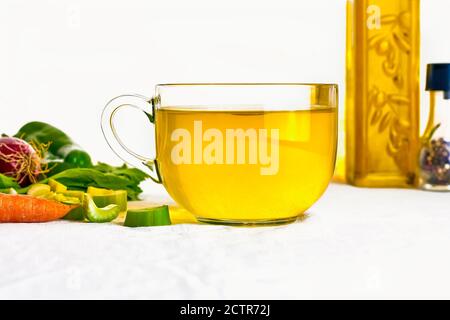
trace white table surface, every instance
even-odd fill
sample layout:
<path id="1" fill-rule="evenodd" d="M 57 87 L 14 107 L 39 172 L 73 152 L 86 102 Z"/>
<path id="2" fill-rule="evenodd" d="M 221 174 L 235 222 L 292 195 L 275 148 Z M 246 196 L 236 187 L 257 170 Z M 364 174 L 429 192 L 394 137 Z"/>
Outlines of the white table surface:
<path id="1" fill-rule="evenodd" d="M 61 221 L 43 224 L 0 224 L 0 298 L 151 298 L 222 299 L 241 298 L 265 299 L 294 298 L 450 298 L 450 194 L 425 192 L 412 190 L 374 189 L 362 189 L 333 184 L 316 205 L 308 211 L 308 218 L 290 225 L 264 228 L 239 228 L 192 224 L 179 224 L 168 227 L 132 229 L 116 224 L 92 224 Z M 168 198 L 159 190 L 148 188 L 147 198 L 158 203 Z"/>

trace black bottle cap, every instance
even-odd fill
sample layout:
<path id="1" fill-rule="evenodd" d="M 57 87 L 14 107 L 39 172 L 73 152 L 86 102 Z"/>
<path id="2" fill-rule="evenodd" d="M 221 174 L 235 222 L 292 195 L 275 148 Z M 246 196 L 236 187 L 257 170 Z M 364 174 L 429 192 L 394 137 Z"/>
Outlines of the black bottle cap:
<path id="1" fill-rule="evenodd" d="M 427 64 L 427 70 L 426 91 L 445 91 L 445 99 L 450 99 L 450 63 L 437 63 L 435 64 Z"/>

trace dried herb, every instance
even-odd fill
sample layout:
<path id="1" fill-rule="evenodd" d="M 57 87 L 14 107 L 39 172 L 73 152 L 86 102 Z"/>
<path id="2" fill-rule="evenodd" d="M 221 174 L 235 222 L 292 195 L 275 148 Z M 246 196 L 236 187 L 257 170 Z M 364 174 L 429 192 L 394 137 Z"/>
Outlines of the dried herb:
<path id="1" fill-rule="evenodd" d="M 422 172 L 426 177 L 426 183 L 434 185 L 450 185 L 450 142 L 445 140 L 444 138 L 438 138 L 436 139 L 432 139 L 423 147 L 420 160 L 420 165 Z"/>

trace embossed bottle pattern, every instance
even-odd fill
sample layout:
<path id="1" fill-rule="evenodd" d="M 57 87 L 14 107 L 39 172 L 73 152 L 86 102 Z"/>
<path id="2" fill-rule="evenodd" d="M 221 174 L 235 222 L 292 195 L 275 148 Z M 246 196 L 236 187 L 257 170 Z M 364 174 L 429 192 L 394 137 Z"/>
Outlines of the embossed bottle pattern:
<path id="1" fill-rule="evenodd" d="M 347 67 L 346 136 L 347 178 L 350 183 L 361 186 L 374 187 L 405 187 L 413 185 L 415 174 L 415 160 L 419 141 L 419 0 L 355 0 L 348 2 Z"/>

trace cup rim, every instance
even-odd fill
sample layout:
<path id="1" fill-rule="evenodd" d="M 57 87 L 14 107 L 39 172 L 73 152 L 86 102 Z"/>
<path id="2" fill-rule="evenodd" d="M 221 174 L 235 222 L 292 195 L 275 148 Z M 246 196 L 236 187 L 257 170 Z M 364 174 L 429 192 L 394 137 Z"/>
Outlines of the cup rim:
<path id="1" fill-rule="evenodd" d="M 338 88 L 338 84 L 334 83 L 313 83 L 291 82 L 260 82 L 262 83 L 254 82 L 247 82 L 249 83 L 243 82 L 219 82 L 215 83 L 164 83 L 155 85 L 158 87 L 166 87 L 189 86 L 288 86 L 311 87 L 323 87 Z"/>

